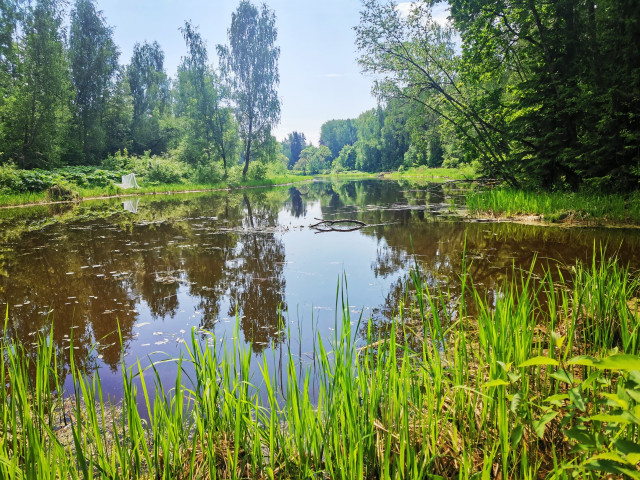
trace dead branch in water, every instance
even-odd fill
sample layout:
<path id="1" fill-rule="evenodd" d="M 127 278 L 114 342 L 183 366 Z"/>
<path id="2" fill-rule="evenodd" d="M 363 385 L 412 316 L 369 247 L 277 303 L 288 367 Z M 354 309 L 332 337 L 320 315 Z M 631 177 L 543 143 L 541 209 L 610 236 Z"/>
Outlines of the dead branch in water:
<path id="1" fill-rule="evenodd" d="M 313 218 L 319 222 L 310 226 L 310 228 L 317 230 L 316 233 L 328 232 L 333 231 L 341 232 L 345 232 L 356 231 L 368 225 L 362 221 L 356 220 L 348 219 L 326 220 L 317 218 Z M 356 224 L 356 226 L 351 228 L 336 228 L 335 225 L 339 225 L 342 224 Z"/>

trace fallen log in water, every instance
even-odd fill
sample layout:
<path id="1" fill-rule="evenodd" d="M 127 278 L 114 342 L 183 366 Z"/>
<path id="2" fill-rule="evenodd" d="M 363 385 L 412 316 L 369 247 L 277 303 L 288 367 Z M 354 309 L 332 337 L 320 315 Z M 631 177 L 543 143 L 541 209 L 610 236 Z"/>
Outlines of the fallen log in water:
<path id="1" fill-rule="evenodd" d="M 368 225 L 366 223 L 358 220 L 347 219 L 327 220 L 317 218 L 313 218 L 319 222 L 310 226 L 310 228 L 317 230 L 316 233 L 328 232 L 332 231 L 343 232 L 356 231 Z M 344 224 L 355 224 L 355 227 L 347 228 L 336 228 L 335 225 L 341 225 Z"/>

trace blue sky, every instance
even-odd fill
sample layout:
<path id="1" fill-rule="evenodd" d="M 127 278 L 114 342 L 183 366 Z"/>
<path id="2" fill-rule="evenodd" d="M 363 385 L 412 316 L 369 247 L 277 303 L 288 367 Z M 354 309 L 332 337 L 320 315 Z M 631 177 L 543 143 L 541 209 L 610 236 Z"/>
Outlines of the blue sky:
<path id="1" fill-rule="evenodd" d="M 266 0 L 267 5 L 277 16 L 278 42 L 281 49 L 279 94 L 282 100 L 281 121 L 274 133 L 279 140 L 294 130 L 303 132 L 317 146 L 321 124 L 332 119 L 353 118 L 376 105 L 376 99 L 370 94 L 372 80 L 360 73 L 355 45 L 355 34 L 352 27 L 358 23 L 361 6 L 360 0 Z M 121 51 L 121 63 L 128 65 L 135 42 L 158 41 L 165 53 L 165 67 L 168 74 L 174 76 L 181 57 L 187 51 L 179 29 L 187 19 L 199 26 L 202 37 L 208 42 L 210 63 L 217 64 L 216 45 L 227 41 L 227 29 L 239 0 L 97 0 L 97 7 L 102 10 L 107 23 L 114 28 L 114 39 Z"/>
<path id="2" fill-rule="evenodd" d="M 281 49 L 279 93 L 282 101 L 280 124 L 273 133 L 280 140 L 293 130 L 304 132 L 308 139 L 317 144 L 321 123 L 336 118 L 351 118 L 376 105 L 376 100 L 370 95 L 371 79 L 360 74 L 354 41 L 355 37 L 352 27 L 359 21 L 360 0 L 267 0 L 267 4 L 277 15 L 278 43 Z M 121 50 L 121 63 L 129 63 L 134 43 L 145 41 L 158 41 L 165 52 L 165 64 L 168 75 L 174 76 L 181 57 L 185 52 L 185 46 L 179 30 L 186 20 L 192 20 L 208 44 L 210 61 L 216 63 L 215 45 L 227 42 L 227 29 L 238 2 L 230 0 L 98 0 L 97 5 L 103 12 L 108 24 L 114 28 L 114 39 Z"/>

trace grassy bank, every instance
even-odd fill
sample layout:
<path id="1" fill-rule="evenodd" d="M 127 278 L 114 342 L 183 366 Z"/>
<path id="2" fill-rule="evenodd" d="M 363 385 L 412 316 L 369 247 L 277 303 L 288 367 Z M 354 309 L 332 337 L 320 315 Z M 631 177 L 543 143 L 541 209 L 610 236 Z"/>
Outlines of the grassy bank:
<path id="1" fill-rule="evenodd" d="M 428 179 L 435 182 L 443 182 L 451 180 L 468 180 L 478 177 L 473 167 L 469 165 L 466 165 L 460 168 L 431 168 L 424 166 L 411 168 L 397 172 L 385 173 L 385 178 L 397 179 L 414 178 Z"/>
<path id="2" fill-rule="evenodd" d="M 243 188 L 284 184 L 311 180 L 313 176 L 305 176 L 289 173 L 266 172 L 258 178 L 242 178 L 238 171 L 234 171 L 228 178 L 209 182 L 195 182 L 186 178 L 180 181 L 163 182 L 159 181 L 147 182 L 144 177 L 138 178 L 140 188 L 132 189 L 122 189 L 115 183 L 120 181 L 120 171 L 116 172 L 92 169 L 100 174 L 106 172 L 110 178 L 94 183 L 88 180 L 84 174 L 78 183 L 56 172 L 36 172 L 43 180 L 37 184 L 21 185 L 17 188 L 8 188 L 0 189 L 0 207 L 24 205 L 61 201 L 75 201 L 93 198 L 108 197 L 122 195 L 135 195 L 174 192 L 202 191 L 231 188 Z M 61 170 L 77 170 L 69 167 Z M 93 170 L 83 166 L 82 170 Z"/>
<path id="3" fill-rule="evenodd" d="M 578 265 L 571 269 L 549 269 L 542 279 L 529 272 L 515 272 L 499 293 L 487 296 L 476 288 L 462 267 L 463 294 L 453 299 L 445 291 L 429 290 L 417 271 L 413 274 L 415 294 L 407 293 L 394 322 L 378 337 L 372 324 L 350 318 L 345 297 L 332 339 L 317 336 L 311 362 L 320 385 L 317 403 L 310 401 L 310 367 L 300 376 L 296 355 L 289 351 L 281 371 L 273 371 L 238 340 L 219 343 L 213 334 L 193 331 L 190 345 L 183 358 L 174 360 L 181 367 L 190 362 L 195 372 L 190 378 L 179 375 L 171 385 L 163 384 L 154 368 L 122 369 L 124 400 L 116 410 L 110 407 L 97 375 L 87 377 L 71 363 L 74 387 L 64 416 L 68 426 L 61 428 L 59 356 L 46 337 L 39 339 L 36 353 L 8 338 L 1 339 L 3 359 L 0 372 L 0 477 L 5 478 L 434 478 L 601 478 L 605 476 L 640 478 L 640 356 L 639 282 L 625 268 L 601 255 L 590 265 Z M 63 441 L 61 431 L 72 432 Z M 140 399 L 144 412 L 135 408 Z"/>
<path id="4" fill-rule="evenodd" d="M 579 222 L 615 224 L 629 224 L 640 225 L 640 194 L 636 193 L 631 195 L 602 195 L 583 193 L 530 192 L 503 188 L 497 188 L 478 192 L 470 192 L 466 197 L 466 205 L 471 214 L 487 214 L 502 217 L 514 217 L 526 215 L 534 215 L 541 216 L 543 220 L 553 222 Z"/>

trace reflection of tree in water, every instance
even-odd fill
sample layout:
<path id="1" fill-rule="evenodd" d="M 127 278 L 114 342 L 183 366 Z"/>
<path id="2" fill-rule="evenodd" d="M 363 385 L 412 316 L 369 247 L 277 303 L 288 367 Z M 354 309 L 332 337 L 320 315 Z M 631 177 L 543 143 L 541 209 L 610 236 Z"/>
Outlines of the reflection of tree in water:
<path id="1" fill-rule="evenodd" d="M 285 251 L 283 242 L 273 233 L 252 232 L 246 235 L 240 240 L 236 249 L 236 257 L 242 260 L 233 263 L 229 276 L 231 301 L 229 315 L 235 315 L 236 311 L 241 318 L 240 324 L 246 339 L 254 344 L 254 351 L 260 352 L 272 342 L 282 341 L 278 313 L 287 309 L 284 299 L 285 281 L 283 274 L 285 259 Z M 247 223 L 255 230 L 277 226 L 277 211 L 267 208 L 261 203 L 253 202 L 245 195 L 244 199 L 247 210 Z"/>
<path id="2" fill-rule="evenodd" d="M 164 249 L 161 257 L 160 252 L 154 250 L 146 249 L 142 251 L 142 268 L 140 272 L 141 278 L 139 276 L 139 292 L 141 296 L 146 302 L 154 316 L 161 317 L 171 316 L 175 314 L 179 305 L 178 299 L 179 279 L 181 268 L 181 263 L 177 257 Z"/>
<path id="3" fill-rule="evenodd" d="M 97 341 L 104 345 L 117 342 L 117 317 L 126 344 L 130 337 L 135 316 L 131 313 L 133 302 L 128 293 L 109 272 L 120 270 L 120 265 L 104 235 L 96 235 L 83 224 L 76 224 L 74 228 L 66 229 L 55 225 L 42 232 L 28 232 L 14 245 L 7 265 L 10 285 L 3 285 L 3 301 L 8 303 L 10 312 L 9 333 L 24 343 L 31 343 L 36 332 L 48 332 L 53 327 L 53 342 L 62 354 L 61 366 L 68 364 L 70 343 L 73 338 L 74 354 L 78 365 L 90 372 L 95 364 L 96 350 L 91 346 Z M 103 361 L 113 369 L 118 366 L 121 350 L 118 344 L 100 349 Z"/>
<path id="4" fill-rule="evenodd" d="M 298 218 L 306 215 L 306 206 L 302 198 L 301 192 L 295 187 L 291 187 L 289 190 L 290 199 L 288 203 L 289 203 L 289 209 L 293 217 Z"/>

